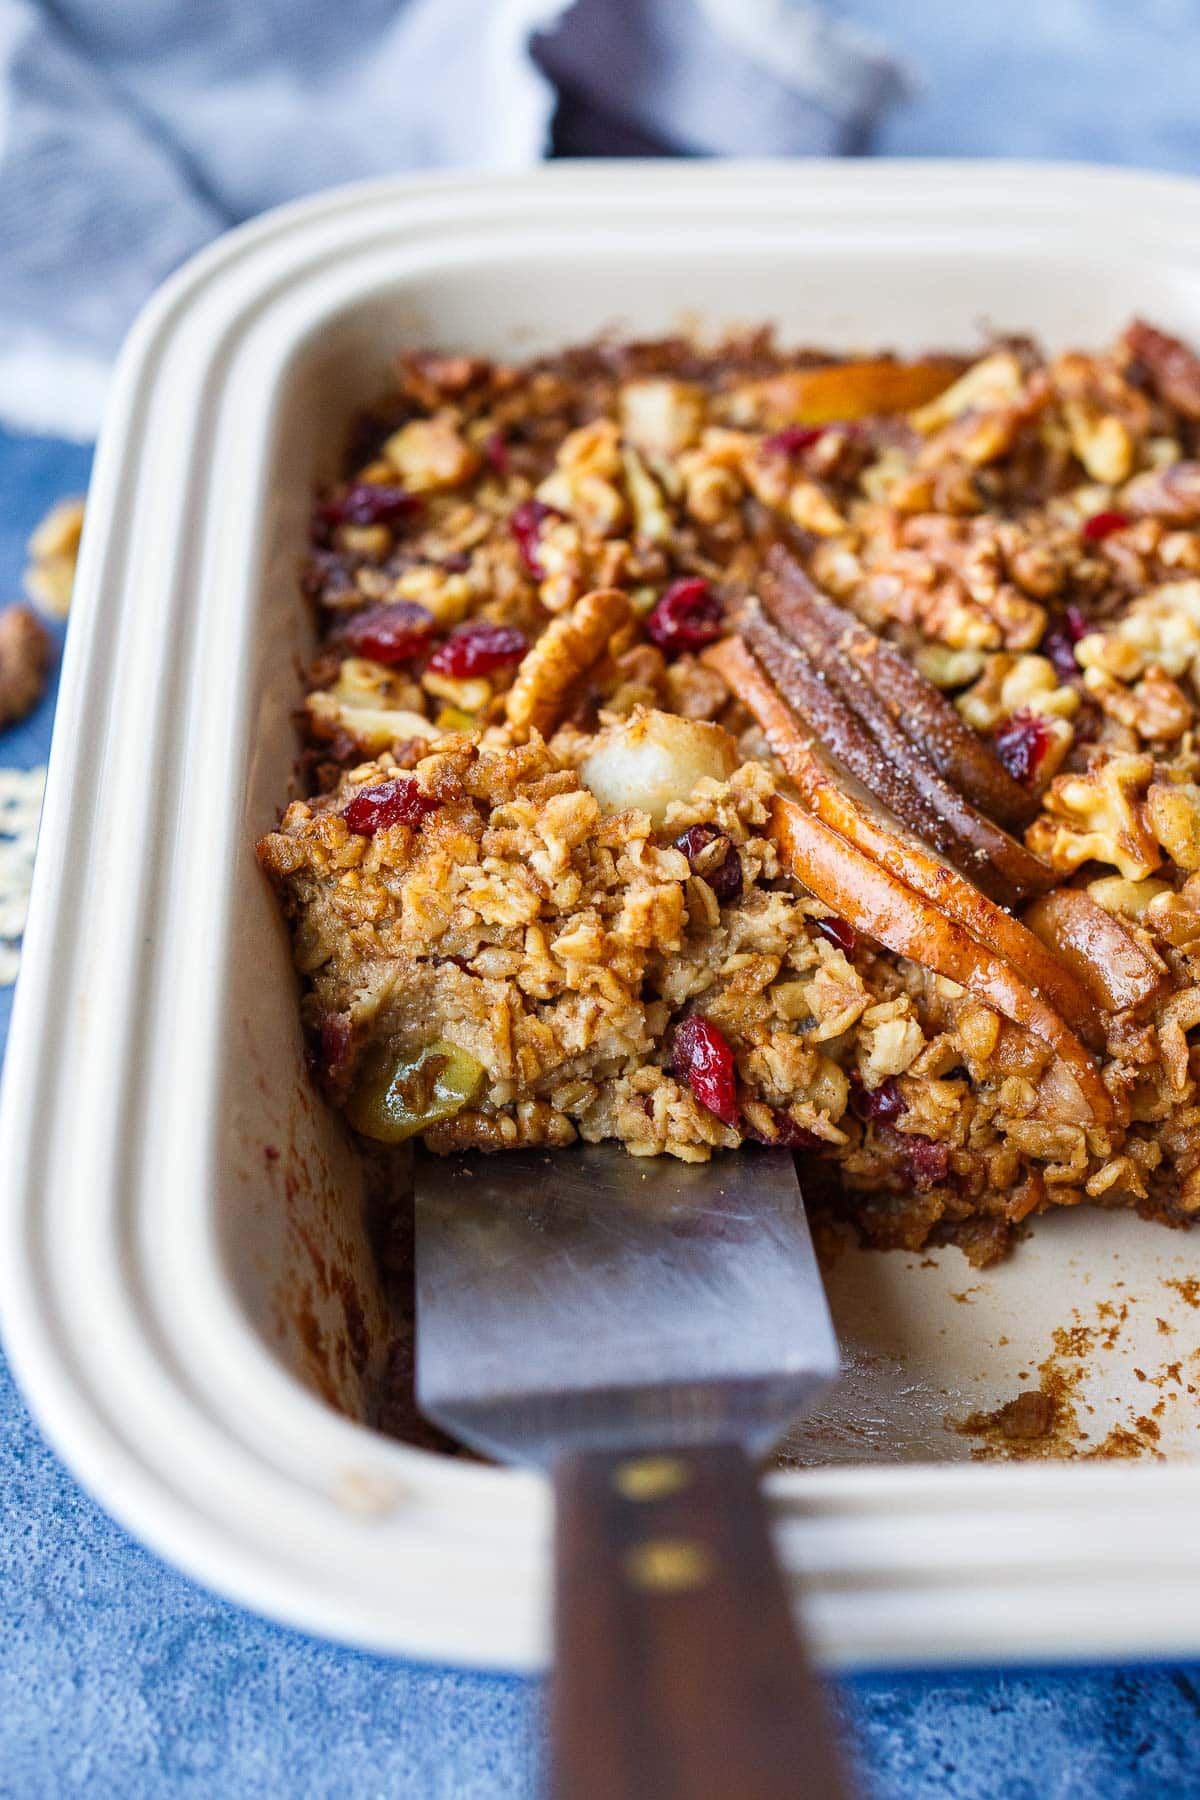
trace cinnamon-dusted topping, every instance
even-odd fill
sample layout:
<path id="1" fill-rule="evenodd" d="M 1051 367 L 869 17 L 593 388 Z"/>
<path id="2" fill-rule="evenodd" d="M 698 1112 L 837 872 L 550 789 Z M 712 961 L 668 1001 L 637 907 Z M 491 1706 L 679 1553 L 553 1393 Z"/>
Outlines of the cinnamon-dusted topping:
<path id="1" fill-rule="evenodd" d="M 879 640 L 820 593 L 788 558 L 775 551 L 761 585 L 769 612 L 818 665 L 823 675 L 855 711 L 891 765 L 899 769 L 973 861 L 996 867 L 1014 893 L 1036 890 L 1044 875 L 993 822 L 1004 815 L 1024 823 L 1031 814 L 1030 800 L 987 746 L 964 730 L 939 693 L 913 670 L 906 681 L 900 674 L 898 657 L 880 648 Z M 981 814 L 973 799 L 988 810 Z"/>
<path id="2" fill-rule="evenodd" d="M 795 782 L 807 805 L 833 829 L 979 941 L 993 946 L 1034 991 L 1046 997 L 1072 1029 L 1091 1042 L 1098 1032 L 1094 1004 L 1075 976 L 1046 954 L 1024 925 L 986 898 L 978 888 L 892 820 L 866 789 L 853 790 L 804 732 L 787 704 L 742 643 L 733 639 L 706 653 L 706 660 L 721 671 L 733 691 L 761 724 L 772 750 Z"/>

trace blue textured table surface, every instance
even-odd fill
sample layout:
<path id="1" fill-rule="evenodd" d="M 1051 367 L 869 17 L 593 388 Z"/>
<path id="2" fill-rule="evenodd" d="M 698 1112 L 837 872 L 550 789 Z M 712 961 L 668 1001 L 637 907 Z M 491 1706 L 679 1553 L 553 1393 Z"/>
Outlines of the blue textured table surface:
<path id="1" fill-rule="evenodd" d="M 0 1363 L 0 1795 L 25 1800 L 79 1793 L 126 1796 L 402 1795 L 417 1800 L 520 1800 L 536 1792 L 540 1749 L 540 1691 L 535 1683 L 408 1665 L 333 1648 L 265 1623 L 199 1590 L 132 1542 L 83 1494 L 47 1448 Z M 970 14 L 953 0 L 932 0 L 900 29 L 890 0 L 849 0 L 839 9 L 877 28 L 917 60 L 928 80 L 913 104 L 884 125 L 879 147 L 892 152 L 1079 156 L 1181 168 L 1200 168 L 1200 135 L 1194 101 L 1194 47 L 1200 28 L 1183 0 L 1161 0 L 1126 12 L 1081 0 L 1057 0 L 1023 13 L 1019 43 L 1006 12 Z M 926 1673 L 861 1676 L 838 1685 L 836 1703 L 868 1793 L 880 1800 L 1081 1800 L 1200 1795 L 1200 1667 L 1146 1670 Z M 84 488 L 90 457 L 74 445 L 0 436 L 0 602 L 16 593 L 26 534 L 53 499 Z M 0 736 L 0 763 L 30 765 L 45 760 L 53 696 L 26 725 Z M 10 994 L 0 988 L 0 1046 L 7 1026 Z"/>

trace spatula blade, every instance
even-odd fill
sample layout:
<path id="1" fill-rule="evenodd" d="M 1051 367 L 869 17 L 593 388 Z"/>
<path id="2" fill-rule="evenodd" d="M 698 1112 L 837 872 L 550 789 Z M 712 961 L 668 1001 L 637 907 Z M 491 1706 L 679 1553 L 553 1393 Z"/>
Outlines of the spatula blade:
<path id="1" fill-rule="evenodd" d="M 546 1466 L 566 1449 L 681 1444 L 722 1438 L 763 1453 L 838 1372 L 836 1343 L 790 1152 L 746 1149 L 691 1166 L 670 1158 L 634 1159 L 618 1146 L 439 1158 L 419 1152 L 416 1165 L 418 1400 L 424 1413 L 465 1442 L 503 1460 Z"/>

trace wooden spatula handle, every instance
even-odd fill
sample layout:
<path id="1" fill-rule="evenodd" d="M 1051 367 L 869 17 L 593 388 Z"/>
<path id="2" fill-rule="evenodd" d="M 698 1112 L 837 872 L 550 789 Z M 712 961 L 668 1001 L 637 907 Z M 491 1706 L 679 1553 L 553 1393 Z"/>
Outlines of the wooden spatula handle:
<path id="1" fill-rule="evenodd" d="M 721 1445 L 651 1454 L 586 1453 L 563 1459 L 554 1477 L 557 1509 L 556 1660 L 552 1693 L 553 1793 L 558 1800 L 834 1800 L 849 1792 L 834 1752 L 823 1697 L 802 1653 L 769 1539 L 756 1472 L 738 1447 Z"/>

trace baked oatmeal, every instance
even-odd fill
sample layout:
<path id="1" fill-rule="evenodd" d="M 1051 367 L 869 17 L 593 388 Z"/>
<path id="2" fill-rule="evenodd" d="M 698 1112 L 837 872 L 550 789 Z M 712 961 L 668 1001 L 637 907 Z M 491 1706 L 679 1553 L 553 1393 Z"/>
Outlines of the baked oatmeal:
<path id="1" fill-rule="evenodd" d="M 318 497 L 304 585 L 323 626 L 304 701 L 303 791 L 258 849 L 290 918 L 315 1075 L 356 1131 L 390 1144 L 419 1134 L 435 1152 L 619 1139 L 631 1153 L 699 1160 L 747 1140 L 796 1148 L 808 1188 L 885 1246 L 955 1241 L 978 1263 L 1000 1254 L 1021 1221 L 1053 1205 L 1123 1206 L 1180 1222 L 1200 1210 L 1200 883 L 1200 362 L 1185 345 L 1139 320 L 1102 352 L 1047 354 L 1020 337 L 991 342 L 982 355 L 852 361 L 780 349 L 765 331 L 720 342 L 599 343 L 517 365 L 426 354 L 401 358 L 394 392 L 356 426 L 345 479 Z"/>

